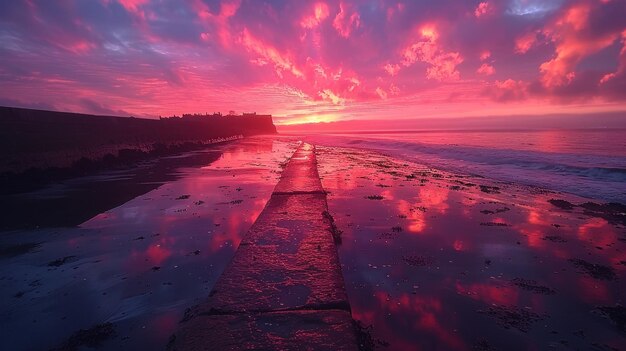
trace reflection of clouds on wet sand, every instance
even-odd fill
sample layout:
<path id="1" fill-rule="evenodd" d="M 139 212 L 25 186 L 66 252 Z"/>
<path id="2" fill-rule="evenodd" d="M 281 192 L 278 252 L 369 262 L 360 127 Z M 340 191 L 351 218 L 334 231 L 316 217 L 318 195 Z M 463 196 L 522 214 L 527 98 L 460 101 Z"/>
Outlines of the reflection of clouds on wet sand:
<path id="1" fill-rule="evenodd" d="M 106 349 L 152 348 L 162 349 L 183 315 L 184 310 L 206 296 L 228 262 L 248 229 L 256 219 L 268 200 L 280 174 L 280 163 L 290 156 L 296 145 L 290 142 L 258 137 L 216 147 L 223 155 L 213 163 L 178 169 L 179 178 L 96 216 L 74 229 L 45 230 L 41 232 L 26 231 L 11 233 L 11 237 L 43 243 L 37 251 L 1 262 L 0 276 L 18 283 L 0 288 L 4 297 L 0 307 L 6 314 L 0 317 L 1 328 L 12 336 L 2 341 L 9 345 L 22 345 L 27 349 L 47 349 L 57 346 L 75 331 L 106 322 L 112 322 L 118 335 L 104 344 Z M 67 256 L 73 256 L 58 267 L 49 268 L 46 263 Z M 20 330 L 38 334 L 38 338 L 30 338 Z M 21 298 L 11 297 L 19 291 L 25 292 Z M 27 285 L 38 280 L 36 289 Z"/>
<path id="2" fill-rule="evenodd" d="M 391 350 L 421 349 L 522 348 L 542 349 L 558 344 L 581 348 L 602 347 L 626 347 L 618 327 L 599 313 L 588 313 L 600 306 L 613 306 L 622 302 L 619 295 L 626 287 L 624 226 L 592 215 L 580 208 L 564 211 L 547 201 L 556 198 L 579 204 L 589 200 L 506 183 L 496 183 L 485 178 L 458 175 L 435 170 L 369 152 L 350 149 L 318 147 L 318 161 L 331 212 L 344 235 L 339 251 L 354 318 L 371 327 L 373 338 Z"/>

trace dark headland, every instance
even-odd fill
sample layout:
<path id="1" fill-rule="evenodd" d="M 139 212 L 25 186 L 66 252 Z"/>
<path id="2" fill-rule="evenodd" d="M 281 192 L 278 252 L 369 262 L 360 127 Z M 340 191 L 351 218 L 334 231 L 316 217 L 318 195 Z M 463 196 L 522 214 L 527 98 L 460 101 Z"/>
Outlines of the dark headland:
<path id="1" fill-rule="evenodd" d="M 191 150 L 212 143 L 236 139 L 241 137 L 262 134 L 275 134 L 276 129 L 272 121 L 272 116 L 253 113 L 238 115 L 185 115 L 178 117 L 151 119 L 129 117 L 99 116 L 85 114 L 6 107 L 0 107 L 0 147 L 3 151 L 0 157 L 0 177 L 4 182 L 13 180 L 16 176 L 23 180 L 27 179 L 32 183 L 41 175 L 48 179 L 61 177 L 66 174 L 71 176 L 96 168 L 109 167 L 117 163 L 132 162 L 151 156 L 160 156 L 175 152 Z"/>
<path id="2" fill-rule="evenodd" d="M 171 169 L 211 163 L 221 155 L 216 152 L 202 152 L 176 158 L 162 157 L 197 150 L 205 150 L 212 144 L 260 134 L 276 134 L 271 115 L 250 114 L 236 115 L 184 115 L 180 117 L 153 119 L 93 115 L 4 107 L 0 107 L 0 173 L 0 209 L 8 218 L 0 225 L 2 229 L 49 226 L 71 226 L 79 224 L 101 212 L 119 205 L 153 189 L 162 183 L 173 179 Z M 22 194 L 73 178 L 92 175 L 111 170 L 122 170 L 131 174 L 112 181 L 98 183 L 86 182 L 68 194 L 46 198 L 21 196 Z M 138 163 L 149 161 L 149 166 L 137 167 Z"/>

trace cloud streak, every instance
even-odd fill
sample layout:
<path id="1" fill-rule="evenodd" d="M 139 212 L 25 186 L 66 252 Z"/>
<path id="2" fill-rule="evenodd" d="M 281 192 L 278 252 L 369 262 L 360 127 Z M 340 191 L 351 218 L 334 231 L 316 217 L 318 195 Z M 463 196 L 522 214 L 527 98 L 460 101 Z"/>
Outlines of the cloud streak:
<path id="1" fill-rule="evenodd" d="M 144 116 L 230 110 L 270 112 L 292 122 L 322 116 L 338 118 L 380 118 L 381 112 L 393 118 L 417 117 L 427 114 L 462 114 L 469 110 L 498 110 L 512 103 L 532 105 L 532 111 L 553 111 L 587 101 L 586 109 L 626 109 L 626 6 L 619 0 L 527 1 L 507 0 L 471 1 L 443 0 L 438 2 L 337 0 L 318 1 L 220 0 L 161 1 L 141 0 L 69 0 L 61 2 L 38 0 L 17 0 L 0 3 L 0 82 L 0 100 L 24 106 L 44 106 L 90 113 L 116 112 Z"/>

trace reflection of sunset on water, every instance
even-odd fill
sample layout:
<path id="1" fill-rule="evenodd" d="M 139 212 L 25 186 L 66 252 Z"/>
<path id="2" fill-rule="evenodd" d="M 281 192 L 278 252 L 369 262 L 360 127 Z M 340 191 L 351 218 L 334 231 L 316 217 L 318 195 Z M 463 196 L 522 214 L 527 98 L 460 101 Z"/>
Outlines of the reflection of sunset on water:
<path id="1" fill-rule="evenodd" d="M 624 288 L 624 279 L 604 278 L 589 270 L 599 267 L 608 267 L 621 277 L 625 274 L 623 241 L 618 233 L 622 228 L 602 218 L 592 217 L 581 211 L 562 211 L 548 202 L 552 197 L 565 198 L 574 203 L 582 203 L 586 200 L 488 180 L 446 173 L 363 151 L 327 147 L 318 149 L 318 161 L 325 189 L 329 191 L 329 207 L 340 229 L 344 231 L 339 251 L 354 318 L 371 327 L 371 334 L 391 350 L 434 349 L 470 349 L 487 344 L 498 349 L 514 344 L 523 349 L 543 348 L 558 333 L 560 339 L 583 346 L 573 333 L 584 328 L 588 345 L 597 342 L 624 346 L 617 336 L 621 333 L 599 314 L 589 318 L 589 311 L 599 306 L 612 306 Z M 530 320 L 542 320 L 519 325 L 523 319 L 506 320 L 507 316 L 521 316 L 528 311 Z"/>
<path id="2" fill-rule="evenodd" d="M 459 295 L 467 296 L 473 299 L 481 301 L 487 304 L 510 305 L 516 305 L 519 301 L 519 293 L 515 287 L 504 285 L 480 284 L 476 284 L 464 285 L 458 282 L 456 284 L 456 290 Z"/>
<path id="3" fill-rule="evenodd" d="M 404 200 L 398 200 L 398 211 L 410 221 L 410 224 L 407 226 L 407 230 L 413 233 L 418 233 L 422 232 L 425 228 L 426 214 L 421 210 L 413 206 L 411 202 Z"/>
<path id="4" fill-rule="evenodd" d="M 313 350 L 394 351 L 415 350 L 626 350 L 626 0 L 60 0 L 0 0 L 0 301 L 0 350 Z"/>
<path id="5" fill-rule="evenodd" d="M 439 298 L 416 295 L 403 294 L 397 297 L 391 298 L 382 292 L 377 292 L 376 297 L 380 307 L 390 313 L 405 313 L 409 310 L 413 316 L 420 316 L 414 320 L 407 319 L 404 324 L 415 329 L 420 329 L 425 334 L 437 340 L 437 343 L 441 343 L 448 348 L 455 349 L 461 349 L 466 347 L 463 342 L 455 332 L 443 325 L 440 319 L 443 313 L 447 309 L 445 305 Z"/>
<path id="6" fill-rule="evenodd" d="M 222 155 L 213 162 L 202 167 L 176 169 L 178 179 L 166 183 L 115 208 L 95 216 L 75 229 L 60 229 L 52 237 L 58 236 L 62 240 L 45 243 L 41 255 L 52 255 L 52 258 L 38 258 L 45 264 L 28 268 L 32 277 L 59 286 L 41 295 L 33 294 L 31 299 L 18 300 L 25 316 L 35 316 L 43 322 L 39 325 L 54 325 L 54 328 L 34 329 L 40 337 L 32 343 L 58 344 L 67 334 L 56 329 L 71 330 L 85 329 L 102 320 L 111 319 L 116 323 L 122 335 L 113 348 L 161 348 L 176 328 L 190 302 L 206 296 L 237 248 L 243 237 L 262 211 L 274 187 L 280 173 L 280 164 L 290 156 L 297 144 L 260 137 L 214 147 L 210 152 L 217 152 Z M 69 262 L 75 262 L 75 269 L 49 270 L 45 263 L 59 257 Z M 12 322 L 11 328 L 33 328 L 31 319 L 19 317 Z M 20 271 L 18 262 L 5 262 L 11 270 Z M 81 317 L 61 319 L 64 315 L 74 315 L 75 310 Z M 83 297 L 76 301 L 74 293 Z M 55 301 L 54 309 L 49 301 Z"/>

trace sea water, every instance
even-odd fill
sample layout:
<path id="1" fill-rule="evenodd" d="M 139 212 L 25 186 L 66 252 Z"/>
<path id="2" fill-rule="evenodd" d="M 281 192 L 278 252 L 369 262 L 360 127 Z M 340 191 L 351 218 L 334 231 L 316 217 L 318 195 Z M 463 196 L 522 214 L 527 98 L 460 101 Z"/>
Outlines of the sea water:
<path id="1" fill-rule="evenodd" d="M 531 130 L 437 131 L 391 132 L 387 131 L 312 135 L 306 137 L 308 141 L 321 145 L 349 147 L 379 151 L 395 157 L 425 164 L 431 167 L 457 172 L 482 176 L 502 181 L 507 181 L 545 188 L 551 190 L 571 193 L 592 199 L 605 201 L 626 203 L 626 129 L 605 130 Z"/>

